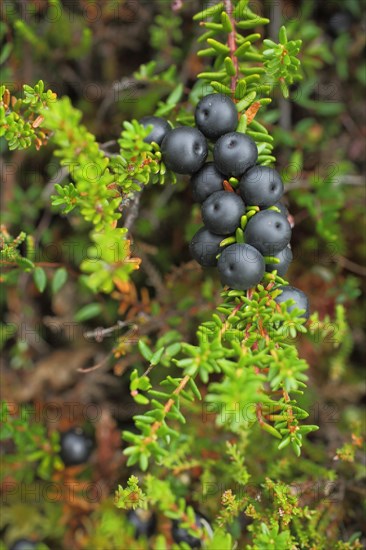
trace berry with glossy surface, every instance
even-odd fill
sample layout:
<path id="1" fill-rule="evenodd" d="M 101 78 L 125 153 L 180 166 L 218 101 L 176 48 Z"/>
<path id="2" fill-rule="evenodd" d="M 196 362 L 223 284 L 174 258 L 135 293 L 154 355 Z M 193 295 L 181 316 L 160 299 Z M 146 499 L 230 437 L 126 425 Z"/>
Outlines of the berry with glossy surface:
<path id="1" fill-rule="evenodd" d="M 32 541 L 28 539 L 23 538 L 15 541 L 10 548 L 10 550 L 35 550 L 37 546 L 37 543 Z"/>
<path id="2" fill-rule="evenodd" d="M 287 245 L 284 249 L 274 255 L 275 258 L 279 259 L 279 263 L 270 263 L 266 264 L 266 271 L 271 272 L 277 269 L 277 273 L 280 277 L 284 277 L 288 270 L 289 266 L 293 259 L 292 251 L 290 245 Z"/>
<path id="3" fill-rule="evenodd" d="M 187 529 L 181 526 L 181 523 L 177 520 L 173 520 L 172 525 L 172 536 L 174 540 L 178 544 L 185 542 L 190 548 L 194 549 L 198 549 L 202 548 L 202 541 L 198 538 L 188 533 Z M 211 527 L 209 523 L 206 518 L 200 514 L 196 512 L 195 517 L 196 519 L 195 524 L 201 529 L 205 530 L 207 534 L 210 538 L 214 535 Z"/>
<path id="4" fill-rule="evenodd" d="M 197 172 L 193 174 L 190 181 L 192 188 L 192 194 L 195 202 L 202 203 L 214 192 L 223 190 L 223 181 L 225 180 L 225 176 L 220 173 L 213 162 L 208 162 Z"/>
<path id="5" fill-rule="evenodd" d="M 203 134 L 208 138 L 214 140 L 227 133 L 235 130 L 238 124 L 238 112 L 234 103 L 228 96 L 218 93 L 214 93 L 206 96 L 201 99 L 196 107 L 195 116 L 196 125 Z"/>
<path id="6" fill-rule="evenodd" d="M 155 514 L 149 511 L 141 509 L 134 510 L 130 510 L 127 514 L 128 522 L 133 525 L 135 538 L 137 539 L 143 536 L 147 538 L 151 537 L 155 533 L 157 522 Z"/>
<path id="7" fill-rule="evenodd" d="M 239 132 L 232 132 L 224 135 L 219 138 L 215 145 L 213 154 L 216 167 L 226 176 L 231 177 L 241 177 L 245 171 L 254 166 L 258 157 L 258 150 L 256 145 L 252 138 Z"/>
<path id="8" fill-rule="evenodd" d="M 172 129 L 168 122 L 164 119 L 160 117 L 152 116 L 146 116 L 141 118 L 139 122 L 145 127 L 152 125 L 153 127 L 152 131 L 148 135 L 144 140 L 145 142 L 149 143 L 154 142 L 160 145 L 167 134 Z"/>
<path id="9" fill-rule="evenodd" d="M 93 445 L 92 439 L 85 434 L 80 428 L 73 428 L 61 434 L 60 443 L 61 447 L 60 456 L 66 466 L 78 465 L 86 462 L 88 459 L 91 453 Z"/>
<path id="10" fill-rule="evenodd" d="M 247 205 L 255 205 L 261 207 L 269 207 L 277 202 L 282 197 L 284 190 L 283 184 L 279 173 L 275 170 L 266 166 L 254 166 L 247 171 L 241 178 L 239 186 L 241 196 Z"/>
<path id="11" fill-rule="evenodd" d="M 291 299 L 294 300 L 295 304 L 288 307 L 289 312 L 296 308 L 300 310 L 305 310 L 301 317 L 308 319 L 310 314 L 309 302 L 307 297 L 305 293 L 299 289 L 295 287 L 291 286 L 281 286 L 277 288 L 283 292 L 279 296 L 275 298 L 275 301 L 280 304 L 287 301 Z"/>
<path id="12" fill-rule="evenodd" d="M 240 221 L 245 212 L 245 205 L 243 201 L 239 196 L 232 192 L 221 191 L 217 191 L 207 198 L 202 205 L 202 216 L 204 224 L 210 232 L 220 235 L 229 235 L 233 233 L 240 224 Z"/>
<path id="13" fill-rule="evenodd" d="M 163 161 L 167 168 L 179 174 L 192 174 L 200 169 L 203 165 L 206 159 L 208 152 L 208 147 L 206 139 L 202 133 L 197 128 L 184 127 L 180 127 L 172 130 L 165 136 L 161 144 L 161 150 Z"/>
<path id="14" fill-rule="evenodd" d="M 218 261 L 218 269 L 220 274 L 220 278 L 223 285 L 228 285 L 230 288 L 238 290 L 246 290 L 257 285 L 261 280 L 265 271 L 265 262 L 263 257 L 257 249 L 247 244 L 242 243 L 238 243 L 229 246 L 223 250 Z"/>
<path id="15" fill-rule="evenodd" d="M 216 257 L 220 251 L 220 242 L 225 238 L 221 235 L 216 235 L 209 231 L 206 227 L 201 227 L 194 236 L 189 246 L 191 256 L 203 267 L 212 267 L 216 265 L 217 261 Z"/>
<path id="16" fill-rule="evenodd" d="M 291 237 L 291 228 L 287 219 L 281 213 L 271 210 L 264 210 L 255 214 L 247 223 L 244 233 L 245 242 L 255 247 L 265 256 L 273 256 L 285 248 L 289 244 Z"/>

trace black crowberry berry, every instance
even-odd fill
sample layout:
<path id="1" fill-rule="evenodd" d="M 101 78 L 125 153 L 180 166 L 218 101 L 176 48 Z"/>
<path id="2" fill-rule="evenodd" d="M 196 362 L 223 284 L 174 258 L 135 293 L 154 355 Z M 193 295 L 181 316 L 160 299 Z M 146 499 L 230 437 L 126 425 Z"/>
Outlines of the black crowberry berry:
<path id="1" fill-rule="evenodd" d="M 331 16 L 329 20 L 328 25 L 330 32 L 331 36 L 337 36 L 348 31 L 353 21 L 352 15 L 348 12 L 344 11 L 340 11 Z"/>
<path id="2" fill-rule="evenodd" d="M 239 196 L 232 192 L 222 191 L 217 191 L 207 198 L 202 205 L 202 214 L 203 222 L 207 229 L 213 233 L 220 235 L 229 235 L 234 232 L 240 224 L 240 221 L 245 212 L 245 205 L 243 201 Z"/>
<path id="3" fill-rule="evenodd" d="M 268 207 L 279 201 L 283 194 L 284 189 L 281 178 L 277 171 L 271 168 L 264 166 L 255 166 L 244 173 L 240 181 L 240 193 L 247 205 L 256 205 L 262 207 Z"/>
<path id="4" fill-rule="evenodd" d="M 60 456 L 66 466 L 78 465 L 87 461 L 91 453 L 93 445 L 92 439 L 85 434 L 80 428 L 72 428 L 66 432 L 62 433 L 60 442 L 61 446 Z"/>
<path id="5" fill-rule="evenodd" d="M 38 544 L 28 539 L 23 538 L 15 541 L 10 548 L 10 550 L 35 550 Z"/>
<path id="6" fill-rule="evenodd" d="M 208 152 L 207 142 L 204 136 L 198 129 L 189 127 L 180 127 L 172 130 L 165 136 L 161 144 L 161 149 L 163 161 L 168 169 L 180 174 L 192 174 L 200 169 L 203 165 L 206 159 Z"/>
<path id="7" fill-rule="evenodd" d="M 258 150 L 254 141 L 248 136 L 239 132 L 232 132 L 224 135 L 219 138 L 215 145 L 213 154 L 215 164 L 219 171 L 229 177 L 239 177 L 243 175 L 245 171 L 255 165 L 258 157 Z"/>
<path id="8" fill-rule="evenodd" d="M 130 510 L 127 514 L 128 522 L 133 525 L 135 533 L 135 538 L 137 539 L 143 536 L 147 538 L 151 537 L 155 533 L 157 522 L 155 514 L 143 509 L 138 509 L 134 510 Z"/>
<path id="9" fill-rule="evenodd" d="M 246 290 L 258 284 L 261 280 L 265 271 L 265 262 L 263 257 L 257 249 L 247 244 L 238 243 L 229 246 L 223 250 L 218 261 L 218 268 L 222 284 L 227 285 L 232 289 L 241 290 Z"/>
<path id="10" fill-rule="evenodd" d="M 214 234 L 205 227 L 201 227 L 193 237 L 189 247 L 191 255 L 198 263 L 204 267 L 212 267 L 216 265 L 217 261 L 216 257 L 220 251 L 219 243 L 223 240 L 224 236 Z"/>
<path id="11" fill-rule="evenodd" d="M 181 526 L 181 523 L 177 520 L 173 520 L 172 525 L 172 536 L 174 540 L 177 544 L 186 543 L 190 548 L 194 549 L 198 549 L 202 548 L 202 541 L 198 538 L 188 533 L 187 529 Z M 195 523 L 197 527 L 206 531 L 207 535 L 211 538 L 213 536 L 213 532 L 211 527 L 208 521 L 200 514 L 197 511 L 195 515 L 196 520 Z"/>
<path id="12" fill-rule="evenodd" d="M 208 138 L 213 140 L 218 138 L 224 134 L 236 130 L 238 123 L 238 112 L 234 103 L 228 96 L 218 93 L 214 93 L 206 96 L 201 99 L 196 107 L 195 116 L 196 125 L 203 134 Z"/>
<path id="13" fill-rule="evenodd" d="M 192 186 L 192 193 L 194 201 L 201 203 L 205 201 L 211 194 L 217 191 L 223 190 L 223 181 L 225 180 L 225 176 L 219 172 L 213 162 L 208 162 L 197 172 L 193 174 L 190 181 Z"/>
<path id="14" fill-rule="evenodd" d="M 146 116 L 141 118 L 139 122 L 145 127 L 152 125 L 153 127 L 152 131 L 148 135 L 144 140 L 145 142 L 149 143 L 154 142 L 160 145 L 167 133 L 171 131 L 172 128 L 166 120 L 162 118 L 154 116 Z"/>
<path id="15" fill-rule="evenodd" d="M 292 251 L 290 245 L 287 245 L 284 249 L 274 255 L 275 258 L 279 259 L 279 263 L 272 263 L 266 264 L 266 272 L 270 272 L 277 269 L 277 273 L 280 277 L 284 277 L 288 270 L 289 266 L 292 261 L 293 257 Z"/>
<path id="16" fill-rule="evenodd" d="M 264 210 L 255 214 L 248 222 L 244 232 L 245 242 L 255 247 L 265 256 L 272 256 L 283 249 L 289 244 L 291 237 L 291 228 L 287 219 L 281 213 L 271 210 Z"/>
<path id="17" fill-rule="evenodd" d="M 308 319 L 310 314 L 309 303 L 308 299 L 305 293 L 299 289 L 295 287 L 291 286 L 281 286 L 277 288 L 283 292 L 279 296 L 275 298 L 275 301 L 280 304 L 290 299 L 294 300 L 295 304 L 288 307 L 288 311 L 291 312 L 295 308 L 301 310 L 305 310 L 301 317 Z"/>

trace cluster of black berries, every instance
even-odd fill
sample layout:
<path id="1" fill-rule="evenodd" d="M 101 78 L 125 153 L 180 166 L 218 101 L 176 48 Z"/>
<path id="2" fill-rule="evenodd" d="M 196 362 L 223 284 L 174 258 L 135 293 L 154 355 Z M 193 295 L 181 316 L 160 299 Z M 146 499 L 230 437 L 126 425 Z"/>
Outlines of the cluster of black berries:
<path id="1" fill-rule="evenodd" d="M 216 93 L 207 95 L 198 103 L 195 113 L 196 128 L 186 127 L 171 128 L 168 122 L 158 117 L 145 117 L 140 122 L 145 126 L 152 124 L 153 128 L 146 141 L 160 144 L 164 164 L 171 170 L 179 174 L 192 174 L 191 183 L 194 200 L 201 204 L 204 226 L 194 235 L 190 247 L 191 256 L 204 267 L 217 266 L 222 284 L 238 290 L 246 290 L 255 286 L 261 281 L 265 272 L 276 270 L 280 277 L 284 277 L 292 260 L 292 254 L 290 245 L 291 227 L 288 221 L 286 207 L 279 202 L 284 192 L 282 180 L 277 171 L 269 167 L 256 165 L 258 154 L 257 146 L 249 136 L 237 131 L 238 117 L 236 106 L 230 98 L 222 94 Z M 281 302 L 293 299 L 297 308 L 305 310 L 304 317 L 309 317 L 308 299 L 303 292 L 293 287 L 283 286 L 277 301 Z M 241 221 L 250 206 L 260 207 L 250 211 L 251 216 L 244 229 L 244 243 L 221 245 L 222 241 L 236 232 L 241 226 Z M 229 185 L 223 186 L 231 177 L 239 180 L 237 192 Z M 209 151 L 208 140 L 213 141 L 213 162 L 206 162 Z M 276 263 L 266 263 L 265 257 L 278 258 Z"/>
<path id="2" fill-rule="evenodd" d="M 136 539 L 143 537 L 149 538 L 155 534 L 157 523 L 157 518 L 154 512 L 152 513 L 146 510 L 137 509 L 135 510 L 130 510 L 127 515 L 129 522 L 134 528 L 134 534 Z M 202 548 L 202 541 L 198 538 L 190 534 L 182 525 L 178 520 L 173 520 L 171 533 L 174 541 L 176 544 L 184 543 L 193 549 L 198 549 Z M 212 527 L 206 518 L 198 512 L 195 512 L 195 524 L 198 528 L 203 530 L 210 539 L 213 535 Z"/>

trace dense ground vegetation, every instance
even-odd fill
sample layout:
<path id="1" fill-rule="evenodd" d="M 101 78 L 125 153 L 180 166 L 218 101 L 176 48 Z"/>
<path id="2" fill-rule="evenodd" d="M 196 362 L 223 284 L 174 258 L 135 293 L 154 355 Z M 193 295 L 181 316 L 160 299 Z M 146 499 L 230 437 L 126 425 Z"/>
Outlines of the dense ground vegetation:
<path id="1" fill-rule="evenodd" d="M 0 443 L 2 508 L 0 549 L 9 549 L 18 539 L 27 539 L 40 549 L 124 549 L 200 547 L 218 549 L 362 548 L 366 542 L 364 523 L 366 487 L 364 431 L 365 392 L 362 369 L 365 362 L 362 294 L 365 280 L 364 153 L 365 121 L 361 95 L 366 76 L 364 18 L 360 1 L 249 2 L 255 18 L 245 2 L 218 2 L 120 0 L 3 2 L 1 24 L 1 172 L 2 176 L 1 259 L 2 434 Z M 203 270 L 190 257 L 188 243 L 202 224 L 199 204 L 194 204 L 188 176 L 174 176 L 161 162 L 160 150 L 143 141 L 147 132 L 135 121 L 153 113 L 177 124 L 194 125 L 193 111 L 201 96 L 214 91 L 234 95 L 242 113 L 241 126 L 258 144 L 260 164 L 275 164 L 285 184 L 285 203 L 290 213 L 294 259 L 287 278 L 309 296 L 312 315 L 307 325 L 294 314 L 276 310 L 271 293 L 276 278 L 270 277 L 252 293 L 223 291 L 216 270 Z M 233 18 L 242 35 L 240 71 L 232 61 L 230 5 L 244 8 Z M 290 69 L 276 63 L 286 44 L 291 44 Z M 183 524 L 197 545 L 177 542 Z M 278 350 L 276 371 L 265 354 Z M 214 530 L 213 540 L 199 518 L 205 516 Z M 65 447 L 65 440 L 81 446 L 76 454 Z M 263 81 L 271 72 L 275 86 Z"/>

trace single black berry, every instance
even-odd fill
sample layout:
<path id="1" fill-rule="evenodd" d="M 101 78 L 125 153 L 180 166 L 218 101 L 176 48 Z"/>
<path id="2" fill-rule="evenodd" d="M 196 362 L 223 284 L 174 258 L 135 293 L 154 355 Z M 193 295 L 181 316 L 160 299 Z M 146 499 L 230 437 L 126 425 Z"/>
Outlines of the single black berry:
<path id="1" fill-rule="evenodd" d="M 263 257 L 257 249 L 247 244 L 239 243 L 228 246 L 223 250 L 218 261 L 218 268 L 222 284 L 227 285 L 232 289 L 241 290 L 246 290 L 258 284 L 261 280 L 265 271 L 265 262 Z"/>
<path id="2" fill-rule="evenodd" d="M 352 16 L 349 12 L 345 11 L 341 11 L 332 15 L 329 20 L 328 24 L 331 36 L 337 36 L 344 33 L 348 32 L 353 22 Z"/>
<path id="3" fill-rule="evenodd" d="M 191 255 L 198 263 L 204 267 L 212 267 L 216 265 L 217 261 L 216 257 L 220 251 L 219 243 L 223 240 L 224 236 L 214 234 L 205 227 L 201 227 L 197 232 L 192 239 L 189 247 Z"/>
<path id="4" fill-rule="evenodd" d="M 240 221 L 245 212 L 245 205 L 243 201 L 239 196 L 232 192 L 222 191 L 217 191 L 207 198 L 202 205 L 202 216 L 204 224 L 210 232 L 220 235 L 229 235 L 234 232 L 240 224 Z"/>
<path id="5" fill-rule="evenodd" d="M 12 545 L 11 544 L 10 550 L 35 550 L 37 546 L 37 543 L 25 538 L 24 538 L 16 540 Z"/>
<path id="6" fill-rule="evenodd" d="M 266 166 L 254 166 L 247 171 L 242 177 L 240 181 L 240 193 L 247 205 L 256 205 L 262 207 L 268 207 L 279 201 L 283 194 L 284 190 L 283 184 L 279 173 L 275 170 Z"/>
<path id="7" fill-rule="evenodd" d="M 216 166 L 220 172 L 229 177 L 239 177 L 243 175 L 245 171 L 255 165 L 258 157 L 258 150 L 254 141 L 248 136 L 239 132 L 230 132 L 220 137 L 214 147 L 214 161 Z"/>
<path id="8" fill-rule="evenodd" d="M 207 142 L 204 136 L 198 129 L 189 127 L 180 127 L 172 130 L 165 136 L 161 144 L 162 157 L 164 162 L 168 169 L 180 174 L 192 174 L 200 169 L 203 165 L 206 159 L 208 152 Z"/>
<path id="9" fill-rule="evenodd" d="M 277 288 L 283 292 L 275 298 L 275 301 L 280 304 L 287 301 L 291 299 L 294 300 L 295 304 L 288 307 L 289 312 L 296 308 L 300 310 L 305 310 L 301 317 L 308 319 L 310 314 L 309 303 L 308 299 L 305 293 L 299 289 L 295 287 L 291 286 L 281 286 Z"/>
<path id="10" fill-rule="evenodd" d="M 291 237 L 291 228 L 287 219 L 281 213 L 271 210 L 264 210 L 255 214 L 247 223 L 244 233 L 245 242 L 255 247 L 265 256 L 272 256 L 283 249 L 289 244 Z"/>
<path id="11" fill-rule="evenodd" d="M 214 140 L 227 133 L 236 130 L 238 123 L 238 112 L 234 103 L 228 96 L 218 93 L 214 93 L 206 96 L 201 99 L 196 107 L 195 116 L 196 125 L 203 134 L 208 138 Z"/>
<path id="12" fill-rule="evenodd" d="M 186 543 L 190 548 L 194 549 L 198 549 L 202 548 L 202 541 L 198 538 L 188 533 L 187 529 L 181 526 L 181 523 L 177 520 L 173 520 L 172 525 L 172 536 L 174 540 L 177 544 Z M 210 538 L 214 535 L 211 527 L 209 523 L 206 518 L 197 512 L 196 511 L 195 518 L 195 522 L 196 526 L 205 531 Z"/>
<path id="13" fill-rule="evenodd" d="M 155 514 L 143 509 L 138 509 L 134 510 L 130 510 L 127 514 L 128 522 L 133 525 L 135 534 L 135 538 L 137 539 L 143 536 L 147 538 L 151 537 L 155 533 L 157 522 Z"/>
<path id="14" fill-rule="evenodd" d="M 139 122 L 145 127 L 152 125 L 153 127 L 152 131 L 148 135 L 144 140 L 145 142 L 149 143 L 154 142 L 160 145 L 167 133 L 171 131 L 172 128 L 166 120 L 160 117 L 152 116 L 146 116 L 141 118 Z"/>
<path id="15" fill-rule="evenodd" d="M 266 272 L 270 272 L 277 269 L 277 273 L 280 277 L 284 277 L 288 270 L 289 266 L 292 261 L 293 257 L 292 251 L 290 245 L 287 245 L 284 249 L 274 255 L 275 258 L 279 259 L 279 263 L 270 263 L 266 264 Z"/>
<path id="16" fill-rule="evenodd" d="M 87 461 L 91 453 L 93 445 L 92 439 L 85 434 L 80 428 L 72 428 L 66 432 L 62 433 L 60 442 L 61 446 L 60 456 L 66 466 L 78 465 Z"/>
<path id="17" fill-rule="evenodd" d="M 225 180 L 225 176 L 220 173 L 213 162 L 208 162 L 197 172 L 191 176 L 192 193 L 194 201 L 201 203 L 205 201 L 211 194 L 217 191 L 223 190 L 223 181 Z"/>

